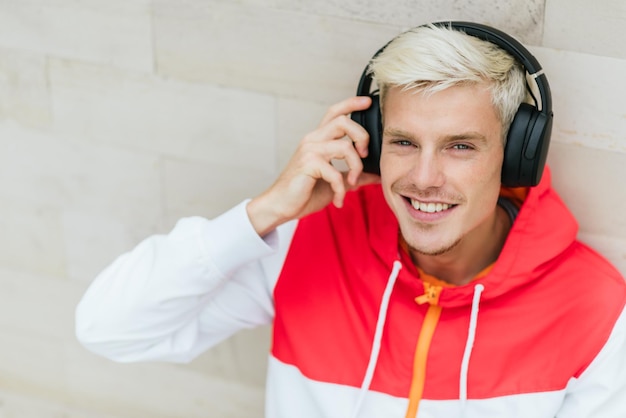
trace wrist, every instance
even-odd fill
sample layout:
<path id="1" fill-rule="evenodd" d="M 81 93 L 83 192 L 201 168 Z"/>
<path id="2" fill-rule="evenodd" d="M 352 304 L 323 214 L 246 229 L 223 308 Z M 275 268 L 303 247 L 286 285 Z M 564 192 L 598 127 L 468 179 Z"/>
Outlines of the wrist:
<path id="1" fill-rule="evenodd" d="M 258 235 L 262 237 L 266 235 L 280 225 L 289 220 L 276 209 L 276 205 L 272 204 L 271 199 L 268 199 L 265 194 L 262 194 L 249 201 L 246 207 L 247 214 L 251 224 Z"/>

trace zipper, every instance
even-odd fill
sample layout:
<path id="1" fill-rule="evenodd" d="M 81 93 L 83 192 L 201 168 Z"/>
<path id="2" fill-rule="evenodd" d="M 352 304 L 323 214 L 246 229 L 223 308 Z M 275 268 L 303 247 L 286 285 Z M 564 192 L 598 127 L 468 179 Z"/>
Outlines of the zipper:
<path id="1" fill-rule="evenodd" d="M 419 404 L 422 398 L 425 383 L 427 359 L 434 332 L 438 323 L 442 309 L 438 304 L 440 294 L 443 287 L 433 285 L 424 281 L 424 294 L 415 298 L 415 301 L 418 305 L 429 304 L 429 306 L 422 325 L 416 346 L 414 357 L 412 379 L 409 395 L 409 402 L 405 418 L 415 418 L 418 410 Z"/>

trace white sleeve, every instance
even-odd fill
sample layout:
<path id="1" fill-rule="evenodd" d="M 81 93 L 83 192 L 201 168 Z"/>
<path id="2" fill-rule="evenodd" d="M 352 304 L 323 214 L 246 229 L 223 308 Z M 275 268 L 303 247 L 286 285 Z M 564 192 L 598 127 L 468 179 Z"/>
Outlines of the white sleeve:
<path id="1" fill-rule="evenodd" d="M 212 221 L 198 217 L 181 219 L 168 235 L 157 235 L 147 238 L 131 251 L 119 257 L 94 280 L 78 305 L 76 311 L 76 336 L 87 349 L 111 359 L 122 362 L 160 360 L 188 362 L 207 349 L 241 329 L 270 323 L 274 317 L 273 290 L 297 223 L 291 222 L 280 227 L 262 239 L 255 233 L 247 215 L 245 201 Z"/>
<path id="2" fill-rule="evenodd" d="M 607 342 L 598 355 L 578 379 L 572 379 L 567 386 L 565 398 L 562 406 L 556 416 L 558 418 L 623 418 L 626 414 L 626 311 L 622 311 Z"/>

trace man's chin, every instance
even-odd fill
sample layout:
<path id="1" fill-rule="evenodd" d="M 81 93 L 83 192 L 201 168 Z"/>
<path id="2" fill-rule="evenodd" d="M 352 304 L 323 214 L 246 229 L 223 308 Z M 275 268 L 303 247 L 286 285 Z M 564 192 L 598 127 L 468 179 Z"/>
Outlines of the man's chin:
<path id="1" fill-rule="evenodd" d="M 442 241 L 430 243 L 424 243 L 416 242 L 416 240 L 410 240 L 410 241 L 405 238 L 410 252 L 413 254 L 417 254 L 427 256 L 438 256 L 446 254 L 452 251 L 457 247 L 460 242 L 460 239 L 450 242 L 442 242 Z"/>

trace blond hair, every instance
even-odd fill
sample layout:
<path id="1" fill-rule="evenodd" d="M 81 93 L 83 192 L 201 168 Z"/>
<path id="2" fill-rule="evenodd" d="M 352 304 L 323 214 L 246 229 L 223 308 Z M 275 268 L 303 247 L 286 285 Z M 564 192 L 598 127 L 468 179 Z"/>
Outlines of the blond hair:
<path id="1" fill-rule="evenodd" d="M 487 82 L 491 93 L 493 105 L 502 124 L 503 140 L 506 140 L 508 129 L 520 104 L 527 99 L 525 71 L 522 65 L 511 55 L 495 44 L 466 34 L 459 30 L 443 25 L 431 25 L 416 27 L 401 34 L 392 40 L 371 62 L 368 70 L 380 91 L 381 110 L 384 116 L 384 99 L 389 88 L 395 87 L 427 93 L 433 93 L 457 85 Z"/>

